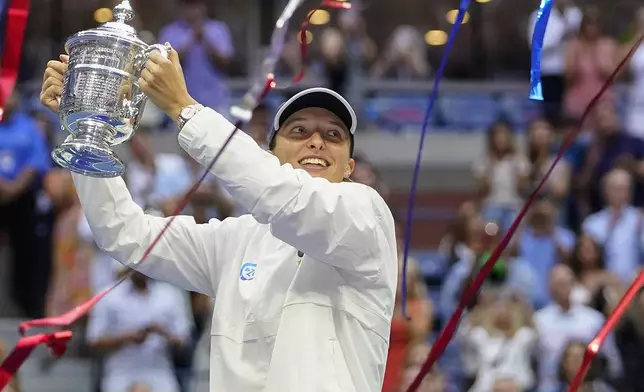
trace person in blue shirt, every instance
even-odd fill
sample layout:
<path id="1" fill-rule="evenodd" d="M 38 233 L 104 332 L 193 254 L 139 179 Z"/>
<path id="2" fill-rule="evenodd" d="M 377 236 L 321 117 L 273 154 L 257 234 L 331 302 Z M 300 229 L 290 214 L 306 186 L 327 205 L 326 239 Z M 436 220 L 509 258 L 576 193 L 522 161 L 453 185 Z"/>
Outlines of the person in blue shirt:
<path id="1" fill-rule="evenodd" d="M 23 316 L 32 318 L 44 316 L 45 300 L 50 275 L 52 246 L 51 233 L 52 219 L 42 219 L 51 208 L 43 191 L 42 180 L 50 168 L 49 156 L 44 137 L 40 131 L 36 122 L 29 116 L 18 110 L 19 95 L 15 94 L 8 99 L 3 118 L 0 122 L 0 230 L 5 230 L 9 236 L 13 262 L 13 274 L 10 281 L 14 303 L 23 311 Z"/>

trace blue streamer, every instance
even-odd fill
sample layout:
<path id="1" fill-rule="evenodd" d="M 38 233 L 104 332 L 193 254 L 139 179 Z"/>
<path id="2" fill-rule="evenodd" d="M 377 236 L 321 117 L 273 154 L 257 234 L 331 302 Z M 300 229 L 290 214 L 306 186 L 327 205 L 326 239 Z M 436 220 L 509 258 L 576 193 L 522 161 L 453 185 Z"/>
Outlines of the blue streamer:
<path id="1" fill-rule="evenodd" d="M 553 3 L 553 0 L 542 0 L 537 11 L 535 25 L 532 38 L 531 51 L 531 58 L 530 81 L 531 88 L 529 98 L 533 100 L 543 101 L 543 97 L 541 79 L 541 62 L 543 43 L 545 34 Z"/>
<path id="2" fill-rule="evenodd" d="M 417 185 L 421 164 L 423 147 L 431 113 L 437 98 L 439 84 L 443 76 L 443 73 L 457 33 L 462 23 L 471 0 L 461 0 L 456 20 L 450 32 L 449 37 L 436 74 L 429 100 L 427 105 L 423 122 L 421 129 L 421 136 L 416 160 L 413 175 L 409 197 L 405 233 L 404 252 L 402 278 L 402 313 L 407 319 L 407 280 L 408 258 L 411 239 L 411 229 L 415 200 Z"/>

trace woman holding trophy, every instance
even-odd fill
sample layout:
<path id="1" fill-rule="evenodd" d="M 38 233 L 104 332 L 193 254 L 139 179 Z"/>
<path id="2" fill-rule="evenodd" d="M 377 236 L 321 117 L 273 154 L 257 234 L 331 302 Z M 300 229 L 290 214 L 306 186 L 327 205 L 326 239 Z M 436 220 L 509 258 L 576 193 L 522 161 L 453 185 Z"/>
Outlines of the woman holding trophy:
<path id="1" fill-rule="evenodd" d="M 355 113 L 346 100 L 335 92 L 321 87 L 300 92 L 281 106 L 273 122 L 269 152 L 262 149 L 248 134 L 237 132 L 211 171 L 249 215 L 199 225 L 189 216 L 178 216 L 149 254 L 145 263 L 138 264 L 155 237 L 163 230 L 169 219 L 145 215 L 131 197 L 122 178 L 95 172 L 87 164 L 69 165 L 81 204 L 98 245 L 120 262 L 150 277 L 216 298 L 212 320 L 210 369 L 211 391 L 381 391 L 398 274 L 395 231 L 392 214 L 376 190 L 347 180 L 353 169 L 354 133 L 357 127 Z M 221 150 L 233 127 L 222 115 L 197 103 L 188 93 L 176 50 L 167 48 L 167 58 L 162 51 L 150 51 L 133 88 L 138 88 L 178 125 L 180 147 L 205 167 Z M 78 62 L 73 52 L 47 64 L 40 101 L 55 112 L 69 113 L 68 89 L 75 89 L 75 100 L 83 100 L 78 85 L 67 80 Z M 78 140 L 64 147 L 67 156 L 74 155 Z M 111 119 L 93 115 L 91 124 L 108 123 Z"/>

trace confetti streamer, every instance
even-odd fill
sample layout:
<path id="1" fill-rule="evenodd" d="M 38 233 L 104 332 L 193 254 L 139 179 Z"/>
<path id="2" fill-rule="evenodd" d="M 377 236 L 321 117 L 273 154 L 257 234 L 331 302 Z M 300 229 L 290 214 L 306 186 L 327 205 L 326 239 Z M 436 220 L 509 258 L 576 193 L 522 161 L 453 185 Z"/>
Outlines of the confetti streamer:
<path id="1" fill-rule="evenodd" d="M 402 275 L 402 312 L 404 316 L 408 318 L 407 313 L 407 279 L 408 261 L 411 239 L 411 232 L 415 201 L 417 186 L 422 159 L 424 143 L 429 123 L 430 116 L 437 98 L 439 84 L 442 79 L 449 55 L 453 46 L 456 35 L 464 19 L 467 9 L 469 8 L 470 0 L 461 0 L 456 20 L 450 32 L 448 40 L 443 53 L 439 67 L 437 71 L 421 128 L 421 135 L 415 163 L 408 203 L 404 242 L 403 268 Z"/>
<path id="2" fill-rule="evenodd" d="M 271 45 L 262 68 L 265 72 L 254 82 L 240 105 L 231 108 L 231 112 L 238 120 L 222 147 L 201 176 L 186 193 L 165 226 L 146 250 L 140 261 L 134 264 L 143 263 L 177 216 L 185 207 L 234 137 L 239 128 L 250 119 L 253 110 L 275 85 L 273 72 L 284 44 L 290 19 L 303 0 L 290 0 L 277 22 L 272 36 Z M 129 270 L 116 284 L 100 293 L 85 303 L 61 315 L 22 323 L 19 328 L 22 338 L 0 366 L 0 392 L 8 384 L 36 346 L 43 344 L 47 345 L 56 359 L 66 352 L 66 345 L 72 336 L 72 331 L 66 330 L 50 333 L 44 333 L 31 336 L 24 336 L 32 328 L 50 328 L 55 327 L 66 328 L 88 313 L 98 302 L 123 282 L 129 278 L 134 270 Z M 348 9 L 352 7 L 346 2 L 325 0 L 321 3 L 320 8 L 329 8 Z M 299 33 L 305 36 L 312 11 L 308 13 Z M 301 43 L 301 55 L 306 56 L 306 38 Z M 294 77 L 294 84 L 302 78 L 304 69 Z M 302 57 L 302 65 L 306 59 Z"/>
<path id="3" fill-rule="evenodd" d="M 7 15 L 7 19 L 6 28 L 4 34 L 4 50 L 2 54 L 2 61 L 0 65 L 0 120 L 2 119 L 5 106 L 14 89 L 18 75 L 25 30 L 30 8 L 30 0 L 10 0 Z"/>
<path id="4" fill-rule="evenodd" d="M 533 100 L 543 101 L 543 96 L 541 78 L 541 62 L 543 43 L 549 18 L 554 0 L 542 0 L 537 11 L 535 25 L 532 38 L 531 51 L 531 58 L 530 81 L 531 88 L 529 98 Z"/>
<path id="5" fill-rule="evenodd" d="M 531 194 L 505 235 L 462 295 L 457 308 L 439 335 L 419 373 L 406 392 L 415 392 L 454 336 L 461 318 L 468 304 L 472 303 L 484 282 L 489 275 L 498 259 L 509 243 L 528 210 L 537 198 L 539 193 L 549 178 L 556 165 L 574 142 L 581 130 L 581 126 L 605 92 L 614 82 L 632 55 L 637 49 L 644 39 L 644 34 L 620 62 L 607 80 L 585 109 L 579 124 L 567 134 L 563 143 L 551 165 L 537 186 Z M 582 380 L 596 353 L 610 331 L 615 325 L 644 282 L 644 273 L 642 273 L 626 294 L 597 336 L 588 346 L 582 367 L 570 387 L 569 392 L 575 392 Z"/>
<path id="6" fill-rule="evenodd" d="M 270 89 L 275 88 L 285 89 L 301 81 L 305 74 L 307 54 L 308 48 L 306 35 L 311 17 L 316 10 L 322 8 L 351 9 L 352 7 L 351 3 L 340 1 L 332 1 L 328 0 L 322 1 L 321 5 L 316 9 L 311 10 L 307 15 L 299 30 L 300 42 L 300 51 L 302 62 L 302 67 L 296 76 L 290 82 L 276 82 L 275 68 L 280 58 L 287 40 L 288 26 L 289 22 L 295 11 L 304 0 L 291 0 L 284 9 L 277 22 L 271 40 L 271 44 L 258 75 L 247 92 L 242 99 L 240 104 L 232 107 L 230 113 L 239 120 L 246 122 L 250 120 L 252 112 L 267 92 L 265 90 L 267 82 L 271 85 Z"/>

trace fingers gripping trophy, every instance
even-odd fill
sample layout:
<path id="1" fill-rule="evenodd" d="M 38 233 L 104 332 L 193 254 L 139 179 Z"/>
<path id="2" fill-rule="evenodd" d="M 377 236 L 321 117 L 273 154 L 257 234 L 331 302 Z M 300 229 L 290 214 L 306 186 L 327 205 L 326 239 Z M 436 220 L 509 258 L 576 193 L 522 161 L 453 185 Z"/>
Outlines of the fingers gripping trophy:
<path id="1" fill-rule="evenodd" d="M 80 32 L 70 37 L 65 44 L 65 49 L 69 56 L 62 55 L 59 61 L 50 61 L 46 70 L 40 100 L 52 110 L 59 111 L 62 128 L 69 133 L 65 141 L 52 152 L 53 159 L 61 166 L 68 168 L 73 172 L 89 176 L 106 178 L 119 176 L 124 173 L 124 165 L 111 148 L 125 142 L 131 138 L 137 129 L 147 98 L 139 82 L 148 61 L 153 54 L 168 59 L 169 47 L 160 44 L 149 45 L 139 39 L 134 28 L 127 24 L 135 16 L 129 1 L 125 0 L 113 9 L 114 20 L 94 29 Z"/>

